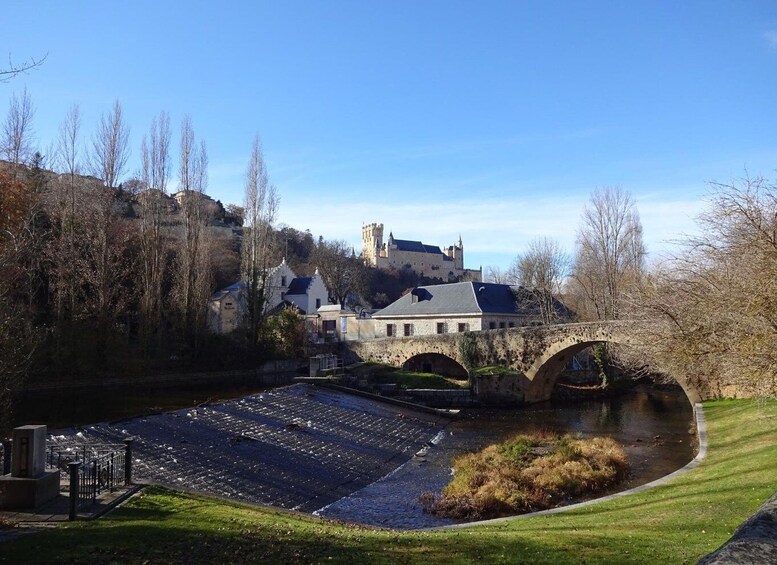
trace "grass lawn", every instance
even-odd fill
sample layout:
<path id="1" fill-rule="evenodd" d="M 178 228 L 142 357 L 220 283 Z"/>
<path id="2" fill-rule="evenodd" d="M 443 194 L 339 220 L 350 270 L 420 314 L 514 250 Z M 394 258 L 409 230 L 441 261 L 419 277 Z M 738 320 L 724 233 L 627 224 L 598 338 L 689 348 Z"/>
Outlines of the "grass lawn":
<path id="1" fill-rule="evenodd" d="M 275 563 L 422 563 L 426 565 L 456 563 L 691 563 L 721 545 L 741 522 L 777 489 L 777 401 L 760 408 L 754 401 L 718 401 L 705 403 L 710 448 L 706 460 L 697 468 L 669 484 L 638 494 L 559 514 L 521 519 L 499 524 L 444 531 L 404 533 L 337 524 L 308 517 L 240 505 L 152 488 L 108 517 L 92 522 L 81 522 L 0 544 L 0 563 L 216 563 L 261 561 Z"/>
<path id="2" fill-rule="evenodd" d="M 512 368 L 511 367 L 495 365 L 490 365 L 488 366 L 480 367 L 475 369 L 475 374 L 482 376 L 514 376 L 519 375 L 519 372 Z"/>

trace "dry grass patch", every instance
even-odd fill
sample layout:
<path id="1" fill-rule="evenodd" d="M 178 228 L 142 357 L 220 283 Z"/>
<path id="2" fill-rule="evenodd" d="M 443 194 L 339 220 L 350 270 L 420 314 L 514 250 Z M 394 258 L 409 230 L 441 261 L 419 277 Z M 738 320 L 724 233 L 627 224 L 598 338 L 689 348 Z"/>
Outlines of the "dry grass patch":
<path id="1" fill-rule="evenodd" d="M 479 452 L 460 456 L 454 462 L 454 477 L 439 497 L 429 493 L 422 494 L 421 501 L 427 511 L 439 515 L 457 519 L 483 519 L 529 512 L 555 507 L 575 498 L 599 492 L 619 482 L 627 476 L 629 468 L 627 458 L 621 447 L 612 438 L 575 439 L 571 435 L 544 434 L 518 435 L 500 444 L 490 446 Z"/>

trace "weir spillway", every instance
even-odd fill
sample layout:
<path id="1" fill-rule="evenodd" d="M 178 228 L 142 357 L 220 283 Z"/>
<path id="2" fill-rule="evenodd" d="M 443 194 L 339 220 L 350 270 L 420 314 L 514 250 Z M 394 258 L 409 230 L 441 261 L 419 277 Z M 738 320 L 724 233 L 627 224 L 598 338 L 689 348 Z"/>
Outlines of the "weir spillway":
<path id="1" fill-rule="evenodd" d="M 49 440 L 64 447 L 84 443 L 121 443 L 125 438 L 134 437 L 133 460 L 135 478 L 173 488 L 196 491 L 246 502 L 264 504 L 310 512 L 341 498 L 373 482 L 394 470 L 426 445 L 448 421 L 444 418 L 308 385 L 294 385 L 233 400 L 111 423 L 103 423 L 55 432 Z"/>

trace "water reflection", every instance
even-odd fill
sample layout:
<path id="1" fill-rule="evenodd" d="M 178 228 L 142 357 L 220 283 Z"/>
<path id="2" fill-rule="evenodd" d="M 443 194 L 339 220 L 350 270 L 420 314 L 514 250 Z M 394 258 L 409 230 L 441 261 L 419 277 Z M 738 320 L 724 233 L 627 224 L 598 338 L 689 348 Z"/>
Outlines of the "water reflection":
<path id="1" fill-rule="evenodd" d="M 623 490 L 649 482 L 680 468 L 693 458 L 695 441 L 692 408 L 681 389 L 659 389 L 644 387 L 612 399 L 540 404 L 521 409 L 471 411 L 448 426 L 438 444 L 426 450 L 383 479 L 318 511 L 318 515 L 356 522 L 400 529 L 431 527 L 453 523 L 455 521 L 424 514 L 418 501 L 419 495 L 427 491 L 439 493 L 449 480 L 453 458 L 462 453 L 477 450 L 518 433 L 548 430 L 562 432 L 570 432 L 579 437 L 611 436 L 624 447 L 631 465 L 631 478 L 616 490 Z"/>

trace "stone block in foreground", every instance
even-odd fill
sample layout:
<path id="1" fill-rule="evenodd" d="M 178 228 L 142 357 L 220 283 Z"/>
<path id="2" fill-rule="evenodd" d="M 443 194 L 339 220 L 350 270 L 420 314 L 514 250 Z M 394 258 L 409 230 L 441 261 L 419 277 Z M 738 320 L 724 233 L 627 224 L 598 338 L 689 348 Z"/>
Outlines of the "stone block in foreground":
<path id="1" fill-rule="evenodd" d="M 752 516 L 739 526 L 731 538 L 717 550 L 701 559 L 698 565 L 759 565 L 767 563 L 777 563 L 777 492 Z"/>

